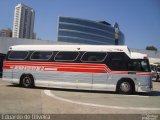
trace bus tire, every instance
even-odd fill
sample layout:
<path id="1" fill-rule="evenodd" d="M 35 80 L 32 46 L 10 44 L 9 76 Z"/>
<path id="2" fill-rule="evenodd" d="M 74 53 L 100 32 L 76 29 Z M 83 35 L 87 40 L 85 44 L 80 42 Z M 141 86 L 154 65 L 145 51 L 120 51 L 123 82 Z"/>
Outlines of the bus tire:
<path id="1" fill-rule="evenodd" d="M 135 91 L 135 86 L 134 82 L 130 79 L 123 79 L 119 81 L 117 85 L 116 92 L 120 94 L 133 94 Z"/>
<path id="2" fill-rule="evenodd" d="M 34 86 L 34 79 L 32 75 L 30 74 L 23 74 L 20 79 L 20 85 L 25 88 L 33 88 Z"/>

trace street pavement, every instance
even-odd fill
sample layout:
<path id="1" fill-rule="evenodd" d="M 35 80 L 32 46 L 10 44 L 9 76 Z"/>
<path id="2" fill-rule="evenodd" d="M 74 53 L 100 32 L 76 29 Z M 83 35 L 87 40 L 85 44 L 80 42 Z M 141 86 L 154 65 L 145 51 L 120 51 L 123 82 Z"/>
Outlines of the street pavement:
<path id="1" fill-rule="evenodd" d="M 114 92 L 105 92 L 89 91 L 75 90 L 59 89 L 43 88 L 41 87 L 29 89 L 20 87 L 17 85 L 13 85 L 9 83 L 3 82 L 0 77 L 0 114 L 93 114 L 91 115 L 100 114 L 139 114 L 143 115 L 148 114 L 160 114 L 160 82 L 154 82 L 153 84 L 154 88 L 152 92 L 150 93 L 137 93 L 134 95 L 123 95 L 117 94 Z"/>

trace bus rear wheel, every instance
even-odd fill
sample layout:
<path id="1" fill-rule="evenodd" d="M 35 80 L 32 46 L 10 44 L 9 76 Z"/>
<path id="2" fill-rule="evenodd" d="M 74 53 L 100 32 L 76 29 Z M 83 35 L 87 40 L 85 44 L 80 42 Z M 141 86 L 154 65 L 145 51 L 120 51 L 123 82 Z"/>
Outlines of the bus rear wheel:
<path id="1" fill-rule="evenodd" d="M 134 87 L 133 83 L 128 80 L 123 80 L 119 82 L 117 86 L 117 90 L 116 91 L 120 94 L 133 94 L 134 92 Z"/>
<path id="2" fill-rule="evenodd" d="M 30 88 L 34 87 L 34 80 L 32 75 L 28 74 L 23 74 L 25 75 L 22 75 L 20 80 L 22 80 L 20 82 L 21 86 L 26 88 Z"/>

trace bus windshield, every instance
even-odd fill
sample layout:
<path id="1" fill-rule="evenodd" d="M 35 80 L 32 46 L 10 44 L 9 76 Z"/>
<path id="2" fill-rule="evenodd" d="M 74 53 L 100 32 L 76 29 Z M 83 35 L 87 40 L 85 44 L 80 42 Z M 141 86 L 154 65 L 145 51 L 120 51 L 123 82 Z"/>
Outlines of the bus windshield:
<path id="1" fill-rule="evenodd" d="M 138 59 L 134 60 L 131 60 L 128 64 L 128 70 L 131 71 L 137 71 L 146 72 L 150 72 L 151 71 L 149 65 L 149 63 L 147 59 Z"/>

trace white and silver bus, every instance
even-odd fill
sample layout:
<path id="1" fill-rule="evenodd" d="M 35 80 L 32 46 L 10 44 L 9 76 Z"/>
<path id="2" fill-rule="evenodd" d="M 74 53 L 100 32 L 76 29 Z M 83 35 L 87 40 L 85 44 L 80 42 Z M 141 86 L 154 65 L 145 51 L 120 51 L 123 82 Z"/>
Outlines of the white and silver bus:
<path id="1" fill-rule="evenodd" d="M 51 87 L 58 88 L 81 89 L 91 90 L 114 91 L 125 94 L 131 94 L 134 92 L 144 92 L 152 90 L 151 72 L 147 55 L 143 54 L 130 52 L 130 50 L 125 46 L 98 45 L 18 45 L 16 46 L 11 46 L 4 62 L 3 71 L 3 80 L 19 84 L 22 86 L 27 88 L 36 86 Z"/>

